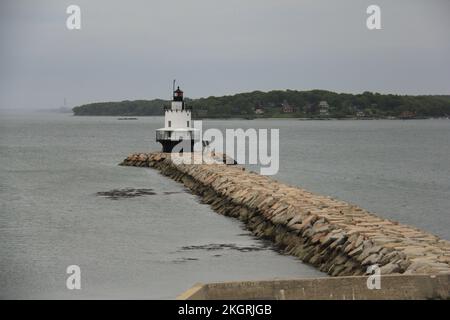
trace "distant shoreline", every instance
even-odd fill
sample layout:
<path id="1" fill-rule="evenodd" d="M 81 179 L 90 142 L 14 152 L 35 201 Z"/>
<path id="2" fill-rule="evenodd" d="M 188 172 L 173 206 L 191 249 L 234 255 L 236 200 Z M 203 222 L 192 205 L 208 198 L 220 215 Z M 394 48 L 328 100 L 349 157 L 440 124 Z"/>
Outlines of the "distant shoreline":
<path id="1" fill-rule="evenodd" d="M 185 102 L 192 112 L 192 118 L 197 119 L 218 119 L 237 118 L 241 119 L 274 118 L 278 119 L 289 118 L 321 120 L 328 119 L 359 119 L 363 120 L 384 119 L 413 119 L 436 118 L 442 117 L 446 118 L 450 116 L 450 95 L 422 95 L 418 96 L 408 95 L 384 94 L 369 92 L 358 94 L 339 93 L 323 90 L 298 91 L 294 90 L 274 90 L 268 92 L 256 91 L 218 97 L 214 96 L 194 99 L 185 98 Z M 170 102 L 161 98 L 151 100 L 131 100 L 89 103 L 72 108 L 74 115 L 99 115 L 123 117 L 151 116 L 164 115 L 164 107 Z"/>
<path id="2" fill-rule="evenodd" d="M 323 118 L 319 117 L 256 117 L 252 118 L 246 117 L 239 117 L 231 116 L 229 117 L 207 117 L 195 118 L 192 120 L 288 120 L 311 121 L 326 121 L 337 120 L 341 121 L 356 120 L 366 121 L 383 120 L 446 120 L 450 120 L 450 117 L 414 117 L 410 118 L 392 117 L 348 117 L 344 118 L 332 117 Z M 114 115 L 80 115 L 72 114 L 72 116 L 79 117 L 108 117 L 117 118 L 117 120 L 137 120 L 138 118 L 157 117 L 164 117 L 164 115 L 138 115 L 130 117 L 125 115 L 124 116 Z"/>

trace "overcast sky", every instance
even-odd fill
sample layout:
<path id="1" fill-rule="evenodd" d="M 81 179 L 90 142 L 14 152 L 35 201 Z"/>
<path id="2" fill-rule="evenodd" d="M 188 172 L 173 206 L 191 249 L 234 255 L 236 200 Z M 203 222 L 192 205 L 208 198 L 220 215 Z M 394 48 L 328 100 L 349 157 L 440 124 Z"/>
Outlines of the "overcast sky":
<path id="1" fill-rule="evenodd" d="M 450 0 L 444 0 L 226 0 L 135 0 L 123 1 L 101 0 L 44 0 L 40 1 L 0 0 L 0 108 L 55 108 L 61 106 L 66 96 L 69 107 L 90 102 L 161 98 L 170 98 L 172 79 L 176 78 L 189 97 L 230 94 L 255 90 L 289 89 L 306 90 L 313 88 L 355 93 L 366 91 L 406 94 L 450 94 Z M 374 3 L 381 7 L 382 30 L 368 30 L 366 26 L 366 8 Z M 75 3 L 81 7 L 81 30 L 67 30 L 66 25 L 66 7 Z"/>

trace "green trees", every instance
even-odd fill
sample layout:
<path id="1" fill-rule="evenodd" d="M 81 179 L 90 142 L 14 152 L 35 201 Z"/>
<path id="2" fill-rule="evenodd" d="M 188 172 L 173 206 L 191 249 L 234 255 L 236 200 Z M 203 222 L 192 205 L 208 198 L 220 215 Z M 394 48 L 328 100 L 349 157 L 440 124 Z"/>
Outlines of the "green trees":
<path id="1" fill-rule="evenodd" d="M 329 105 L 329 117 L 345 118 L 358 116 L 385 117 L 392 116 L 397 117 L 408 114 L 418 117 L 435 117 L 450 116 L 450 96 L 443 95 L 425 96 L 412 96 L 374 93 L 368 92 L 357 94 L 338 93 L 322 90 L 301 91 L 291 90 L 276 90 L 267 92 L 258 91 L 218 97 L 211 97 L 195 99 L 187 99 L 187 104 L 193 107 L 193 117 L 198 118 L 221 118 L 240 117 L 244 118 L 265 117 L 320 117 L 318 105 L 321 101 L 326 101 Z M 163 105 L 168 105 L 169 101 L 157 99 L 153 100 L 145 100 L 93 103 L 72 108 L 75 115 L 141 116 L 163 115 Z M 284 101 L 296 109 L 291 113 L 283 113 L 280 106 Z M 264 114 L 255 114 L 255 107 L 264 109 Z"/>
<path id="2" fill-rule="evenodd" d="M 169 102 L 161 99 L 149 100 L 151 101 L 143 100 L 112 102 L 93 103 L 80 106 L 73 108 L 74 115 L 84 116 L 84 115 L 107 116 L 140 116 L 163 115 L 163 105 L 167 105 Z"/>

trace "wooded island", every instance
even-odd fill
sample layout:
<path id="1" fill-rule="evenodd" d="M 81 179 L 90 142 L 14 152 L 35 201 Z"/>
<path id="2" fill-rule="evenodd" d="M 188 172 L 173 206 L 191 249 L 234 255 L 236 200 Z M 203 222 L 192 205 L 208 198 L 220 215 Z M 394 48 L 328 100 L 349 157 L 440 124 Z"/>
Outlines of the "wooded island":
<path id="1" fill-rule="evenodd" d="M 423 95 L 419 96 L 386 94 L 367 92 L 360 94 L 337 93 L 323 90 L 300 91 L 292 90 L 275 90 L 267 92 L 257 91 L 217 97 L 213 96 L 205 98 L 191 99 L 185 98 L 187 105 L 192 106 L 193 118 L 207 118 L 312 118 L 316 119 L 327 118 L 394 118 L 411 119 L 437 117 L 450 117 L 450 95 Z M 114 102 L 103 102 L 87 104 L 73 108 L 74 115 L 81 116 L 152 116 L 164 114 L 164 106 L 169 104 L 169 100 L 154 99 Z"/>

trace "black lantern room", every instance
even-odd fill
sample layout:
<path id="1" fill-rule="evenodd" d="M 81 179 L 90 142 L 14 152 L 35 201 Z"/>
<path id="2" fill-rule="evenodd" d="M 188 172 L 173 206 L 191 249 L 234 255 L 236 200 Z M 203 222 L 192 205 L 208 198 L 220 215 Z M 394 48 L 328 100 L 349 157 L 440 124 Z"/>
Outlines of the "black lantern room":
<path id="1" fill-rule="evenodd" d="M 180 90 L 179 85 L 175 91 L 174 90 L 173 97 L 173 101 L 183 101 L 183 92 L 184 91 Z"/>

